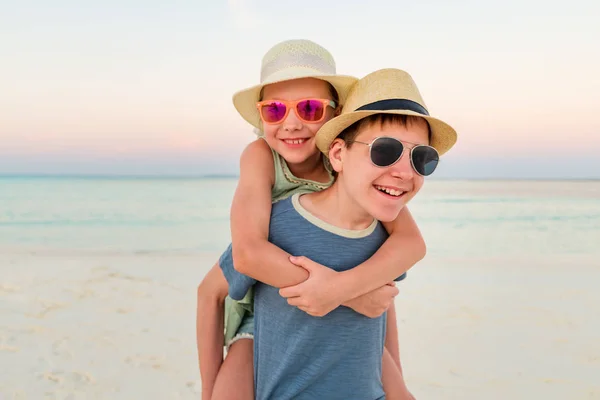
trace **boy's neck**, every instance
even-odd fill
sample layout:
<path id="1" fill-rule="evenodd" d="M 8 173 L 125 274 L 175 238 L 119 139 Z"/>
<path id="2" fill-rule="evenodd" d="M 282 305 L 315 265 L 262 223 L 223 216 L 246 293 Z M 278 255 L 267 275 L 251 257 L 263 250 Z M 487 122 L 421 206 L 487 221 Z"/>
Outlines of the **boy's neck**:
<path id="1" fill-rule="evenodd" d="M 318 152 L 301 163 L 293 164 L 286 161 L 288 167 L 291 173 L 298 178 L 317 181 L 321 181 L 322 175 L 326 171 L 321 154 L 322 153 Z"/>
<path id="2" fill-rule="evenodd" d="M 351 230 L 360 230 L 368 228 L 373 222 L 374 217 L 369 214 L 347 194 L 342 186 L 337 180 L 331 187 L 319 192 L 307 194 L 300 197 L 300 202 L 303 207 L 312 214 L 325 222 L 340 228 Z"/>

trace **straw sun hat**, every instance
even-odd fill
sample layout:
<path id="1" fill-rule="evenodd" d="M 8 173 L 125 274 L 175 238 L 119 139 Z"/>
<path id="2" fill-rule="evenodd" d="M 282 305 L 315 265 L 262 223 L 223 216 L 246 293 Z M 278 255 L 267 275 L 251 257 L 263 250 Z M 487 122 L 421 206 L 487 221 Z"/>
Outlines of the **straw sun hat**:
<path id="1" fill-rule="evenodd" d="M 318 147 L 324 154 L 328 155 L 330 145 L 342 131 L 356 122 L 371 115 L 384 113 L 416 116 L 424 118 L 429 124 L 431 131 L 431 140 L 429 144 L 437 150 L 440 155 L 448 151 L 457 141 L 456 131 L 449 125 L 439 119 L 430 116 L 426 106 L 415 83 L 410 75 L 404 71 L 397 69 L 383 69 L 374 72 L 359 80 L 349 93 L 340 115 L 329 121 L 321 127 L 316 136 L 316 143 Z"/>
<path id="2" fill-rule="evenodd" d="M 343 104 L 348 92 L 357 79 L 351 76 L 337 75 L 335 62 L 331 54 L 321 46 L 309 40 L 289 40 L 277 44 L 268 51 L 262 59 L 260 84 L 235 93 L 233 97 L 234 106 L 243 118 L 259 130 L 262 130 L 262 124 L 256 104 L 260 99 L 261 91 L 265 85 L 301 78 L 315 78 L 329 82 L 337 91 L 340 103 Z"/>

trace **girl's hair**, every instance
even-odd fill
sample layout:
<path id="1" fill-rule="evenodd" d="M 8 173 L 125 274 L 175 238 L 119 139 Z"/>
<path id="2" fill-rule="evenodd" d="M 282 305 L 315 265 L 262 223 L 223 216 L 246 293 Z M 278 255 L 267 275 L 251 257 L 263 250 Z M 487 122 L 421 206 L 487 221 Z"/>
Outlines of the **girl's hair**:
<path id="1" fill-rule="evenodd" d="M 329 91 L 331 96 L 331 99 L 336 103 L 336 107 L 339 106 L 339 95 L 337 91 L 334 87 L 333 85 L 328 82 L 324 81 L 328 86 Z M 263 96 L 264 86 L 260 93 L 259 100 L 259 101 L 263 101 Z"/>
<path id="2" fill-rule="evenodd" d="M 337 91 L 334 87 L 333 85 L 328 82 L 327 82 L 330 94 L 332 98 L 336 105 L 336 107 L 338 107 L 340 106 L 339 101 L 339 95 Z"/>

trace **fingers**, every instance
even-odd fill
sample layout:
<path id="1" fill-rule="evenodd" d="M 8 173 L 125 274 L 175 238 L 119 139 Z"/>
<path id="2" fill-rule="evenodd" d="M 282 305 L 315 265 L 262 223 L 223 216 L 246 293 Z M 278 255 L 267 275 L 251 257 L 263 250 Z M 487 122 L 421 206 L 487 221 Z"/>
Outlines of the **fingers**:
<path id="1" fill-rule="evenodd" d="M 287 299 L 287 303 L 291 306 L 296 307 L 310 315 L 313 315 L 310 309 L 300 297 L 292 297 Z"/>
<path id="2" fill-rule="evenodd" d="M 290 262 L 291 262 L 296 265 L 301 267 L 306 268 L 307 264 L 309 264 L 309 259 L 303 256 L 290 256 L 289 258 Z"/>
<path id="3" fill-rule="evenodd" d="M 285 298 L 295 297 L 299 296 L 299 290 L 297 287 L 298 285 L 294 286 L 283 288 L 282 287 L 279 291 L 280 296 L 284 297 Z"/>
<path id="4" fill-rule="evenodd" d="M 315 262 L 312 260 L 304 256 L 290 256 L 289 259 L 292 263 L 303 268 L 312 274 L 320 269 L 327 267 Z"/>
<path id="5" fill-rule="evenodd" d="M 310 311 L 307 307 L 301 306 L 296 307 L 301 310 L 302 311 L 303 311 L 308 314 L 311 315 L 310 312 Z"/>
<path id="6" fill-rule="evenodd" d="M 397 287 L 393 286 L 384 286 L 385 294 L 391 296 L 391 297 L 395 297 L 398 293 L 399 295 L 399 290 Z"/>
<path id="7" fill-rule="evenodd" d="M 311 316 L 316 317 L 321 317 L 325 315 L 324 313 L 316 312 L 313 310 L 305 306 L 301 305 L 299 306 L 297 306 L 297 308 Z"/>
<path id="8" fill-rule="evenodd" d="M 292 297 L 287 299 L 288 304 L 295 307 L 306 307 L 306 304 L 302 301 L 300 297 Z"/>

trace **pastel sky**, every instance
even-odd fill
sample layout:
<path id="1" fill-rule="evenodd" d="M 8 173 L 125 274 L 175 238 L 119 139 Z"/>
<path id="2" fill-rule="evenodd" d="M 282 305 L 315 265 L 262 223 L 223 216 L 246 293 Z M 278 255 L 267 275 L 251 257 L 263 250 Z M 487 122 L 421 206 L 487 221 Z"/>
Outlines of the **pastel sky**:
<path id="1" fill-rule="evenodd" d="M 461 178 L 600 178 L 600 3 L 591 0 L 551 1 L 510 0 L 491 2 L 425 0 L 416 2 L 347 0 L 307 2 L 249 0 L 207 1 L 105 0 L 101 2 L 27 0 L 17 1 L 0 0 L 0 174 L 174 174 L 237 173 L 239 153 L 254 138 L 251 128 L 236 112 L 230 99 L 234 91 L 258 83 L 261 57 L 274 44 L 285 39 L 302 38 L 314 40 L 333 52 L 339 72 L 360 77 L 378 68 L 393 67 L 407 70 L 416 81 L 431 113 L 451 123 L 459 133 L 459 142 L 440 164 L 438 177 Z"/>

